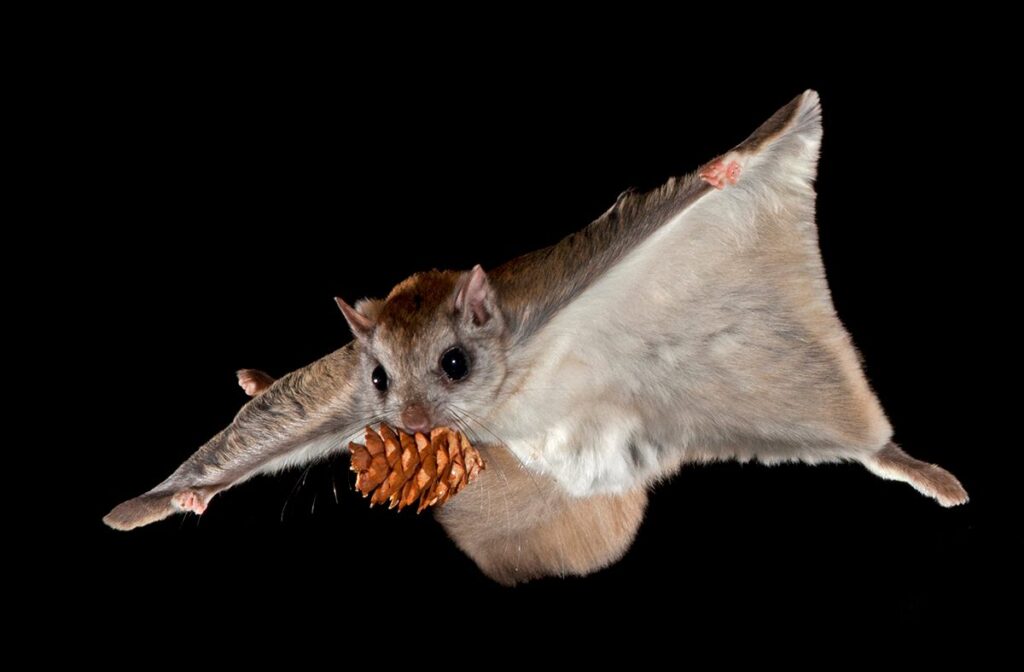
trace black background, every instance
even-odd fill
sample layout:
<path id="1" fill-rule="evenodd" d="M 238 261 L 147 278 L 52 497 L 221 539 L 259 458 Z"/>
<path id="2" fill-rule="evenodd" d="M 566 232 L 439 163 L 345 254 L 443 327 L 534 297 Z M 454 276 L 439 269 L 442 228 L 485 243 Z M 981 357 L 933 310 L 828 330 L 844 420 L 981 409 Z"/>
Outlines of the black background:
<path id="1" fill-rule="evenodd" d="M 987 129 L 996 123 L 978 103 L 984 92 L 972 76 L 951 68 L 958 58 L 906 49 L 856 71 L 800 66 L 795 59 L 732 69 L 702 55 L 638 62 L 579 55 L 558 64 L 475 64 L 470 53 L 384 65 L 372 57 L 312 50 L 258 56 L 236 49 L 194 51 L 185 43 L 151 51 L 136 43 L 79 67 L 66 169 L 83 177 L 81 209 L 91 221 L 66 242 L 88 247 L 71 290 L 83 300 L 68 318 L 91 344 L 81 400 L 84 442 L 77 532 L 58 561 L 87 598 L 130 615 L 118 628 L 150 628 L 154 619 L 197 629 L 208 623 L 262 622 L 272 627 L 309 619 L 339 628 L 368 612 L 384 622 L 403 622 L 402 603 L 416 613 L 469 613 L 480 619 L 512 614 L 616 628 L 647 623 L 656 607 L 669 609 L 668 623 L 699 623 L 743 632 L 774 624 L 932 624 L 983 617 L 997 590 L 995 499 L 984 457 L 986 437 L 975 421 L 990 395 L 964 345 L 986 314 L 972 296 L 986 280 L 989 242 L 971 233 L 988 219 L 979 197 L 990 182 Z M 818 186 L 821 247 L 837 310 L 866 360 L 866 370 L 907 452 L 955 472 L 973 497 L 969 505 L 948 511 L 904 485 L 880 480 L 858 466 L 694 466 L 657 488 L 634 547 L 619 564 L 586 578 L 547 579 L 509 590 L 489 582 L 428 517 L 371 509 L 353 493 L 345 459 L 245 484 L 218 496 L 202 518 L 180 517 L 126 534 L 106 529 L 99 520 L 112 506 L 153 486 L 231 419 L 245 399 L 234 380 L 235 369 L 255 366 L 278 376 L 343 345 L 350 337 L 332 299 L 380 295 L 411 272 L 434 267 L 493 266 L 584 227 L 629 186 L 652 187 L 733 146 L 805 87 L 821 93 L 825 130 Z M 499 638 L 501 632 L 482 627 L 474 636 Z"/>

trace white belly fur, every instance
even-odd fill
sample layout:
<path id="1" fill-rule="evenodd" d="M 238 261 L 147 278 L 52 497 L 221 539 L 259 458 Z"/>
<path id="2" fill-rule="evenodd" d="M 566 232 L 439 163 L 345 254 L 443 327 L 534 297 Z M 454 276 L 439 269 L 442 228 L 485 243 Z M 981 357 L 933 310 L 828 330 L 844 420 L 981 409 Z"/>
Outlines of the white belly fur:
<path id="1" fill-rule="evenodd" d="M 834 314 L 818 253 L 813 208 L 817 137 L 812 129 L 806 136 L 784 137 L 747 161 L 739 184 L 709 194 L 671 220 L 550 321 L 516 360 L 531 365 L 510 367 L 525 372 L 509 385 L 518 391 L 490 419 L 526 466 L 554 477 L 568 492 L 579 496 L 624 491 L 675 470 L 682 462 L 724 459 L 819 462 L 855 458 L 872 453 L 890 440 L 891 428 L 865 380 L 848 337 Z"/>

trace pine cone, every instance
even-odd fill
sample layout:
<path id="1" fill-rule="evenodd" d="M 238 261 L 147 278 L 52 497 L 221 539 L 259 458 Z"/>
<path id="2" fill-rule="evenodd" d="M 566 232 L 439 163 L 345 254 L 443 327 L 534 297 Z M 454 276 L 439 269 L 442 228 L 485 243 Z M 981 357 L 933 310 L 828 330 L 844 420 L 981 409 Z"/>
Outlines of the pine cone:
<path id="1" fill-rule="evenodd" d="M 421 432 L 413 436 L 381 424 L 379 433 L 367 426 L 365 444 L 350 443 L 351 459 L 351 470 L 357 473 L 356 488 L 365 496 L 371 496 L 371 506 L 388 502 L 390 508 L 402 509 L 418 501 L 417 514 L 429 506 L 443 503 L 472 481 L 485 466 L 481 454 L 472 447 L 464 434 L 448 428 L 436 428 L 431 431 L 429 439 Z"/>

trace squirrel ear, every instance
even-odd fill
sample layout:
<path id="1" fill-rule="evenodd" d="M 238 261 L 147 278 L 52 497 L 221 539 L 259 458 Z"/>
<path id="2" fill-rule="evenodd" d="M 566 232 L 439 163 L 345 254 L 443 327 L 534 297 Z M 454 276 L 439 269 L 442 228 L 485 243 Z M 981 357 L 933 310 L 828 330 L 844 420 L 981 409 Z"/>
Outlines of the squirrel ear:
<path id="1" fill-rule="evenodd" d="M 346 303 L 343 299 L 335 296 L 335 301 L 343 314 L 354 336 L 362 340 L 368 339 L 376 325 L 375 315 L 373 319 Z M 362 308 L 362 301 L 358 305 Z"/>
<path id="2" fill-rule="evenodd" d="M 471 318 L 475 326 L 482 326 L 488 323 L 494 316 L 496 309 L 494 295 L 486 274 L 480 265 L 477 265 L 460 279 L 455 296 L 454 307 L 455 312 Z"/>

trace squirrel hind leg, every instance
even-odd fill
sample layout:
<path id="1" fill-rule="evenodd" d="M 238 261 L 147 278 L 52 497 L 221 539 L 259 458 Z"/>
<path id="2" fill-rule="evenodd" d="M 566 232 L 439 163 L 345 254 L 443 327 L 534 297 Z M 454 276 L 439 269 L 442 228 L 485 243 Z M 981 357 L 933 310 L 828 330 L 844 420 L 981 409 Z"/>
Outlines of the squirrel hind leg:
<path id="1" fill-rule="evenodd" d="M 895 480 L 907 483 L 923 494 L 932 498 L 945 508 L 965 504 L 969 498 L 967 493 L 956 477 L 941 467 L 918 460 L 910 456 L 894 443 L 889 443 L 881 449 L 863 460 L 864 466 L 879 477 L 889 480 Z"/>

